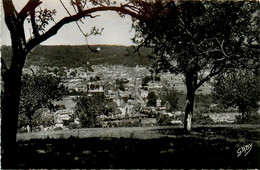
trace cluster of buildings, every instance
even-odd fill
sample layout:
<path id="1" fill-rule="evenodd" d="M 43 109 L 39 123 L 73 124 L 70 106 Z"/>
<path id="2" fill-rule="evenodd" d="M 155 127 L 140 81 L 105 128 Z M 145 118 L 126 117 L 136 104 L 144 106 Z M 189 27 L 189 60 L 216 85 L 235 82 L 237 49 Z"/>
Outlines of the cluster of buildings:
<path id="1" fill-rule="evenodd" d="M 67 87 L 71 94 L 76 95 L 82 92 L 95 93 L 104 93 L 107 98 L 111 99 L 116 110 L 116 115 L 120 117 L 133 116 L 141 116 L 139 110 L 166 113 L 166 106 L 161 104 L 161 99 L 157 96 L 156 107 L 147 107 L 147 99 L 149 92 L 153 92 L 158 95 L 163 87 L 172 88 L 185 93 L 186 89 L 184 82 L 184 77 L 181 75 L 176 75 L 169 73 L 164 73 L 157 76 L 161 78 L 158 81 L 151 80 L 144 86 L 142 86 L 142 80 L 147 76 L 151 76 L 151 74 L 147 68 L 139 66 L 133 67 L 128 67 L 121 65 L 92 65 L 92 72 L 83 67 L 66 69 L 66 67 L 60 68 L 42 68 L 35 66 L 25 69 L 24 72 L 29 73 L 41 72 L 45 74 L 56 75 L 61 76 L 64 80 L 63 84 Z M 67 109 L 57 112 L 60 124 L 62 124 L 62 120 L 68 120 L 74 109 L 66 106 Z M 206 94 L 210 93 L 210 88 L 207 84 L 198 90 L 199 93 Z"/>

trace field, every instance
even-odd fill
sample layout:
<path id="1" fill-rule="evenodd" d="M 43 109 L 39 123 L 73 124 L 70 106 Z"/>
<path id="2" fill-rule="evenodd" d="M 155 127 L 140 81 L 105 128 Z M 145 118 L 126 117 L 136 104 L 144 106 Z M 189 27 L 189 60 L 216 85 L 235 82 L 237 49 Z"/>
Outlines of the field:
<path id="1" fill-rule="evenodd" d="M 260 125 L 214 125 L 208 126 L 204 126 L 195 126 L 190 134 L 185 133 L 182 127 L 178 126 L 146 127 L 120 128 L 103 128 L 89 129 L 69 130 L 46 132 L 41 132 L 29 134 L 18 134 L 19 152 L 19 168 L 260 168 L 260 139 Z M 239 148 L 252 144 L 252 148 L 238 157 Z"/>

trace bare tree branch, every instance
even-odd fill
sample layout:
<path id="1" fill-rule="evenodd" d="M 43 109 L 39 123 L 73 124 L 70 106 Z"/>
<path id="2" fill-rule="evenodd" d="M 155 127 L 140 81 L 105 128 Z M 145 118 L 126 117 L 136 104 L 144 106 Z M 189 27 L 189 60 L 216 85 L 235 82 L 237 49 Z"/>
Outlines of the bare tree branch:
<path id="1" fill-rule="evenodd" d="M 35 21 L 35 9 L 34 9 L 30 11 L 31 23 L 33 31 L 34 36 L 36 37 L 40 36 L 39 31 L 38 33 L 37 25 Z"/>
<path id="2" fill-rule="evenodd" d="M 212 68 L 210 74 L 208 75 L 203 79 L 199 81 L 195 87 L 195 89 L 197 89 L 203 84 L 207 81 L 211 79 L 213 77 L 217 75 L 222 72 L 225 67 L 224 65 L 222 66 L 217 70 L 216 71 L 212 71 L 216 69 Z"/>
<path id="3" fill-rule="evenodd" d="M 136 13 L 130 10 L 126 9 L 122 7 L 112 6 L 108 6 L 106 7 L 96 7 L 82 11 L 83 12 L 70 16 L 66 17 L 62 19 L 58 22 L 46 32 L 38 37 L 36 37 L 28 41 L 27 45 L 27 49 L 28 51 L 32 50 L 35 46 L 46 40 L 57 33 L 60 28 L 64 25 L 68 23 L 76 21 L 83 17 L 88 16 L 92 13 L 100 11 L 115 11 L 123 13 L 130 15 L 135 18 L 140 19 L 142 19 L 142 17 Z"/>
<path id="4" fill-rule="evenodd" d="M 42 2 L 39 0 L 29 0 L 28 2 L 20 12 L 19 14 L 23 22 L 25 18 L 29 15 L 32 10 L 36 10 L 34 9 L 39 6 Z"/>
<path id="5" fill-rule="evenodd" d="M 82 34 L 85 38 L 87 46 L 90 50 L 90 51 L 94 52 L 98 52 L 95 50 L 94 50 L 89 46 L 87 38 L 88 37 L 87 33 L 85 34 L 80 26 L 77 21 L 75 21 L 77 26 Z M 60 2 L 69 15 L 70 17 L 71 15 L 69 11 L 62 1 L 63 0 L 60 0 Z M 92 16 L 90 15 L 86 15 L 89 16 L 92 18 Z"/>
<path id="6" fill-rule="evenodd" d="M 81 13 L 83 9 L 82 8 L 81 1 L 80 0 L 76 0 L 76 4 L 78 12 L 79 13 Z"/>
<path id="7" fill-rule="evenodd" d="M 220 44 L 219 40 L 216 38 L 215 38 L 220 47 L 222 52 L 225 57 L 227 57 L 229 56 L 225 53 L 223 45 L 224 45 L 224 38 Z"/>
<path id="8" fill-rule="evenodd" d="M 204 54 L 206 54 L 212 52 L 223 52 L 221 50 L 217 49 L 212 49 L 214 50 L 209 50 L 199 53 L 199 55 Z"/>
<path id="9" fill-rule="evenodd" d="M 186 24 L 178 14 L 178 17 L 181 22 L 184 26 L 186 30 L 186 31 L 193 39 L 194 37 L 192 34 L 187 28 Z"/>
<path id="10" fill-rule="evenodd" d="M 63 7 L 69 15 L 70 17 L 71 15 L 69 11 L 62 1 L 63 0 L 59 0 Z"/>

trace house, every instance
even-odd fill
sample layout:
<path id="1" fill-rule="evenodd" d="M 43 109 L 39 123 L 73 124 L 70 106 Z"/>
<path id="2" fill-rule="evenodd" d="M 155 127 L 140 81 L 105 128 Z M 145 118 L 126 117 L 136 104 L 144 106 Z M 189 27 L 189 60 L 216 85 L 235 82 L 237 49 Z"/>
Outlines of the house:
<path id="1" fill-rule="evenodd" d="M 156 101 L 156 105 L 157 107 L 161 107 L 161 103 L 162 101 L 159 97 Z"/>
<path id="2" fill-rule="evenodd" d="M 97 81 L 99 82 L 90 82 L 87 84 L 87 88 L 89 93 L 96 93 L 94 92 L 104 93 L 104 83 L 101 81 Z"/>
<path id="3" fill-rule="evenodd" d="M 148 97 L 148 93 L 150 92 L 143 90 L 141 90 L 141 97 L 146 99 Z"/>
<path id="4" fill-rule="evenodd" d="M 122 115 L 125 116 L 131 113 L 133 108 L 133 105 L 131 105 L 124 101 L 122 95 L 121 97 L 119 91 L 117 91 L 116 95 L 113 101 L 115 101 L 116 105 L 117 103 L 118 108 L 121 112 Z"/>

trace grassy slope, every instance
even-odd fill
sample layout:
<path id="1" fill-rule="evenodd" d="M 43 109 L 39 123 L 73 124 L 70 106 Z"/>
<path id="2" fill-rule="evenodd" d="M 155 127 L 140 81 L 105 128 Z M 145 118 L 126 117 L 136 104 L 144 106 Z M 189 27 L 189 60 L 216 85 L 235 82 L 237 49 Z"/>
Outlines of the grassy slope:
<path id="1" fill-rule="evenodd" d="M 184 133 L 183 128 L 170 126 L 171 127 L 135 128 L 115 128 L 114 131 L 101 128 L 97 130 L 93 129 L 82 129 L 78 138 L 76 137 L 60 136 L 56 139 L 48 138 L 44 139 L 19 140 L 19 161 L 21 168 L 260 168 L 259 160 L 260 148 L 260 143 L 259 139 L 260 131 L 260 126 L 244 125 L 234 125 L 232 126 L 195 126 L 192 132 L 189 134 Z M 247 156 L 237 157 L 237 148 L 253 142 L 253 147 Z M 94 133 L 88 137 L 80 138 L 86 134 L 90 134 Z M 145 139 L 139 136 L 151 136 Z M 122 132 L 128 133 L 123 137 Z M 103 130 L 106 135 L 101 135 Z M 98 135 L 93 134 L 99 131 Z"/>

